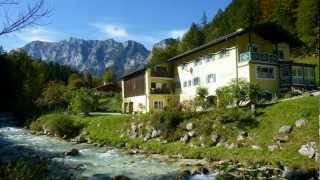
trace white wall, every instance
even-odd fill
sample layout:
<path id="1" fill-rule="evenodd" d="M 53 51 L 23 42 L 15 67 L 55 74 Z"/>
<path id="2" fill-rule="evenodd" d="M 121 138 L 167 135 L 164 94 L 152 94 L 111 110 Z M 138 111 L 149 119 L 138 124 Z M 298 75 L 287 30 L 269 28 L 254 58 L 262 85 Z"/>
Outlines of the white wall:
<path id="1" fill-rule="evenodd" d="M 138 96 L 128 97 L 123 99 L 123 103 L 126 103 L 133 102 L 133 111 L 136 112 L 146 112 L 147 104 L 147 96 L 145 95 L 140 95 L 142 96 Z M 140 104 L 145 108 L 141 109 Z"/>
<path id="2" fill-rule="evenodd" d="M 219 56 L 219 52 L 216 52 L 215 56 L 215 60 L 208 61 L 207 63 L 206 58 L 200 58 L 203 64 L 195 66 L 193 62 L 187 63 L 185 70 L 183 70 L 181 65 L 177 67 L 178 69 L 178 75 L 181 84 L 181 88 L 180 101 L 189 100 L 193 99 L 196 95 L 196 91 L 197 87 L 201 86 L 202 87 L 207 87 L 209 95 L 216 95 L 216 88 L 227 85 L 232 79 L 236 78 L 236 48 L 229 48 L 229 56 L 222 57 L 220 60 Z M 216 82 L 207 83 L 207 74 L 216 74 Z M 193 77 L 200 77 L 200 86 L 193 86 Z M 184 82 L 192 79 L 192 87 L 184 87 Z M 192 74 L 190 71 L 191 67 L 193 69 Z"/>

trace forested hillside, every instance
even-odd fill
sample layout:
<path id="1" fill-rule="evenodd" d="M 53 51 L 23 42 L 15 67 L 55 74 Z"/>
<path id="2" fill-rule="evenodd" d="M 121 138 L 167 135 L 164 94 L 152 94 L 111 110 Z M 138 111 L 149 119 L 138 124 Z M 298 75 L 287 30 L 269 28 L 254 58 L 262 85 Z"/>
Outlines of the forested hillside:
<path id="1" fill-rule="evenodd" d="M 25 53 L 21 52 L 14 52 L 6 53 L 0 51 L 0 91 L 2 94 L 0 97 L 0 112 L 7 111 L 14 112 L 17 117 L 22 121 L 31 116 L 35 115 L 40 110 L 36 108 L 36 102 L 48 82 L 53 81 L 59 81 L 65 83 L 67 83 L 69 76 L 73 74 L 77 74 L 77 72 L 69 67 L 53 63 L 48 64 L 42 61 L 38 60 L 34 60 L 29 56 Z"/>
<path id="2" fill-rule="evenodd" d="M 220 9 L 212 19 L 209 21 L 204 13 L 200 23 L 193 23 L 185 35 L 180 39 L 178 39 L 165 48 L 153 48 L 153 56 L 150 62 L 153 63 L 163 62 L 169 58 L 203 44 L 221 36 L 228 34 L 235 31 L 240 28 L 245 28 L 261 23 L 272 22 L 280 25 L 298 38 L 304 43 L 303 50 L 304 55 L 308 55 L 319 54 L 319 0 L 233 0 L 226 9 L 222 10 Z"/>

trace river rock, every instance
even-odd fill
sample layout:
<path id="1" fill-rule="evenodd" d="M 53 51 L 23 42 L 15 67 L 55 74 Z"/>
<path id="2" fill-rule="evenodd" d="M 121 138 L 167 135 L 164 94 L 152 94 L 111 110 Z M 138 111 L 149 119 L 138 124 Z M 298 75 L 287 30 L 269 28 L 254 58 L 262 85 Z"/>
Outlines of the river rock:
<path id="1" fill-rule="evenodd" d="M 306 156 L 311 159 L 316 159 L 317 150 L 316 143 L 317 142 L 310 142 L 306 144 L 301 146 L 299 150 L 298 151 L 300 154 Z"/>
<path id="2" fill-rule="evenodd" d="M 85 143 L 86 141 L 85 137 L 84 136 L 80 134 L 80 135 L 77 136 L 71 140 L 72 142 L 81 143 Z"/>
<path id="3" fill-rule="evenodd" d="M 130 178 L 123 175 L 119 175 L 117 176 L 116 176 L 112 179 L 115 180 L 132 180 Z"/>
<path id="4" fill-rule="evenodd" d="M 186 180 L 190 179 L 191 173 L 189 170 L 185 170 L 174 178 L 176 179 L 174 180 Z"/>
<path id="5" fill-rule="evenodd" d="M 289 134 L 292 130 L 292 126 L 290 125 L 283 125 L 285 126 L 281 126 L 278 132 L 281 134 Z"/>
<path id="6" fill-rule="evenodd" d="M 80 154 L 78 149 L 71 149 L 70 151 L 66 152 L 65 153 L 66 156 L 76 156 Z"/>
<path id="7" fill-rule="evenodd" d="M 295 126 L 298 128 L 305 126 L 306 122 L 306 120 L 304 119 L 300 119 L 295 122 Z"/>
<path id="8" fill-rule="evenodd" d="M 193 128 L 193 123 L 189 122 L 191 123 L 187 123 L 186 125 L 186 129 L 189 131 L 191 131 Z"/>
<path id="9" fill-rule="evenodd" d="M 192 174 L 193 176 L 196 175 L 202 174 L 207 175 L 210 173 L 208 169 L 204 167 L 200 167 L 196 169 Z"/>

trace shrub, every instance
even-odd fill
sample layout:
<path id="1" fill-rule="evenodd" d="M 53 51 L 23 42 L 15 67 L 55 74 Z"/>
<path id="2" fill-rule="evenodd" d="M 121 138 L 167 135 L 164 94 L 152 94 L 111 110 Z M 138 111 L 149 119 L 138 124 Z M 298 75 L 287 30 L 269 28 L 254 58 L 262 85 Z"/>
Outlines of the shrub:
<path id="1" fill-rule="evenodd" d="M 74 122 L 71 116 L 64 114 L 48 114 L 50 115 L 45 115 L 40 117 L 40 118 L 35 121 L 31 123 L 30 128 L 33 130 L 39 131 L 44 129 L 45 128 L 51 134 L 57 135 L 59 137 L 63 137 L 70 138 L 78 135 L 82 129 L 82 125 Z"/>
<path id="2" fill-rule="evenodd" d="M 76 114 L 83 113 L 86 115 L 90 114 L 88 113 L 94 110 L 94 107 L 96 103 L 96 100 L 92 94 L 87 90 L 82 89 L 78 91 L 77 91 L 71 101 L 70 105 L 70 109 L 72 113 Z"/>
<path id="3" fill-rule="evenodd" d="M 70 96 L 71 92 L 67 86 L 66 86 L 61 82 L 56 82 L 52 81 L 51 83 L 50 81 L 44 89 L 41 96 L 37 101 L 37 104 L 42 107 L 50 111 L 60 109 L 66 109 L 68 105 L 70 100 Z"/>
<path id="4" fill-rule="evenodd" d="M 161 130 L 162 134 L 162 135 L 164 138 L 168 138 L 172 140 L 172 133 L 173 135 L 177 127 L 183 120 L 183 118 L 181 112 L 173 110 L 169 110 L 169 111 L 158 112 L 154 113 L 151 117 L 152 125 L 157 129 Z M 171 139 L 170 137 L 171 135 Z"/>
<path id="5" fill-rule="evenodd" d="M 196 90 L 197 95 L 195 99 L 195 104 L 197 107 L 201 107 L 203 111 L 204 110 L 207 109 L 208 106 L 206 98 L 208 94 L 208 89 L 206 88 L 200 87 L 199 86 Z"/>

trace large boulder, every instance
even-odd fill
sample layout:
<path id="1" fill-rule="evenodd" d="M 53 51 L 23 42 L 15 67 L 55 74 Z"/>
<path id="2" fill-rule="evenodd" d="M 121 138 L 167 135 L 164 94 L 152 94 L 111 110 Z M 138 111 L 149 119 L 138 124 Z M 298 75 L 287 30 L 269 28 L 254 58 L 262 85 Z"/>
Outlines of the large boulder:
<path id="1" fill-rule="evenodd" d="M 78 149 L 72 149 L 69 151 L 65 152 L 65 155 L 68 156 L 78 156 L 80 154 Z"/>
<path id="2" fill-rule="evenodd" d="M 306 122 L 306 120 L 304 119 L 300 119 L 295 122 L 295 126 L 298 128 L 305 126 Z"/>
<path id="3" fill-rule="evenodd" d="M 298 151 L 300 154 L 306 156 L 311 159 L 316 159 L 316 156 L 318 152 L 317 151 L 316 142 L 309 142 L 309 143 L 302 145 Z"/>
<path id="4" fill-rule="evenodd" d="M 86 141 L 85 137 L 84 136 L 80 134 L 80 135 L 77 136 L 71 140 L 72 142 L 81 143 L 85 143 Z"/>
<path id="5" fill-rule="evenodd" d="M 292 126 L 290 125 L 283 125 L 285 126 L 281 126 L 278 132 L 281 134 L 289 134 L 292 130 Z"/>

